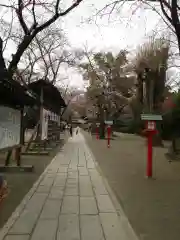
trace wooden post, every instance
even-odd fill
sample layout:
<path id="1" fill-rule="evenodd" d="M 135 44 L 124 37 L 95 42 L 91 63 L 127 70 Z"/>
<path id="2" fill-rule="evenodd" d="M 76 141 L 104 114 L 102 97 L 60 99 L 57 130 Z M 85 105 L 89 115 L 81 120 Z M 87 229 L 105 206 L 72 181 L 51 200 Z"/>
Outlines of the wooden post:
<path id="1" fill-rule="evenodd" d="M 15 159 L 17 166 L 21 166 L 21 148 L 24 143 L 24 115 L 23 117 L 24 113 L 24 108 L 21 109 L 21 113 L 20 128 L 20 146 L 15 149 L 15 154 L 14 159 L 15 157 L 14 161 Z"/>
<path id="2" fill-rule="evenodd" d="M 12 149 L 8 151 L 5 162 L 5 166 L 9 166 L 10 162 L 10 159 L 12 155 L 12 151 L 14 151 Z"/>
<path id="3" fill-rule="evenodd" d="M 44 96 L 43 87 L 41 88 L 40 103 L 40 122 L 39 129 L 38 140 L 41 141 L 42 131 L 43 116 L 43 106 Z"/>

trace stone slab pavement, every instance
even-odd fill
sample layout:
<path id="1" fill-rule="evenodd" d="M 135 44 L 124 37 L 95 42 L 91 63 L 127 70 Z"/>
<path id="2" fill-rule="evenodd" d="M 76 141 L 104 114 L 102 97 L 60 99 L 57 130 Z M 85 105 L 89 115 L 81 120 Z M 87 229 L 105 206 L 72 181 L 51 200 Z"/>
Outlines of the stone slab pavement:
<path id="1" fill-rule="evenodd" d="M 93 240 L 138 240 L 121 208 L 117 203 L 116 199 L 103 176 L 98 169 L 97 163 L 85 142 L 84 136 L 80 133 L 69 139 L 69 140 L 62 150 L 58 153 L 50 164 L 26 196 L 0 232 L 0 240 Z"/>

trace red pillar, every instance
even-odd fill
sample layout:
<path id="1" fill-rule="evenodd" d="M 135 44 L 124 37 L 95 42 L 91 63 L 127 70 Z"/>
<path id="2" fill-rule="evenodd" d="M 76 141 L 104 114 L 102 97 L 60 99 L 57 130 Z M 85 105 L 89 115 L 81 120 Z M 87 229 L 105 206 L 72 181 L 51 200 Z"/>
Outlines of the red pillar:
<path id="1" fill-rule="evenodd" d="M 111 130 L 111 126 L 108 126 L 107 129 L 107 147 L 110 148 L 110 144 Z"/>
<path id="2" fill-rule="evenodd" d="M 153 134 L 150 132 L 149 131 L 147 142 L 148 142 L 147 151 L 147 167 L 146 171 L 147 177 L 152 177 L 152 153 L 153 155 L 152 140 Z"/>

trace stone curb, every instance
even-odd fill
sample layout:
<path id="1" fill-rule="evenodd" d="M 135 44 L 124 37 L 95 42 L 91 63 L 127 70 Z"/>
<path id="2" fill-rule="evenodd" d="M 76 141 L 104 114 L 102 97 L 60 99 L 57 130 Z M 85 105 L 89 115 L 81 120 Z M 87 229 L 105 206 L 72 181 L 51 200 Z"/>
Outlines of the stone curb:
<path id="1" fill-rule="evenodd" d="M 84 137 L 87 149 L 89 152 L 96 166 L 97 170 L 102 178 L 104 184 L 108 193 L 109 193 L 109 197 L 110 197 L 118 215 L 120 224 L 121 224 L 123 229 L 124 229 L 125 233 L 126 233 L 127 239 L 123 239 L 126 240 L 140 240 L 138 236 L 137 236 L 128 219 L 123 209 L 114 193 L 109 184 L 107 180 L 103 174 L 102 170 L 100 169 L 99 165 L 94 156 L 94 155 L 91 150 L 85 138 Z"/>
<path id="2" fill-rule="evenodd" d="M 39 177 L 27 194 L 26 194 L 21 202 L 16 208 L 7 221 L 3 227 L 3 228 L 0 229 L 0 240 L 3 240 L 8 233 L 11 228 L 15 222 L 19 217 L 27 204 L 33 195 L 36 190 L 38 186 L 42 180 L 48 169 L 51 164 L 55 161 L 57 156 L 62 155 L 62 153 L 60 152 L 58 152 L 47 166 L 43 172 Z M 64 146 L 61 148 L 64 149 Z"/>

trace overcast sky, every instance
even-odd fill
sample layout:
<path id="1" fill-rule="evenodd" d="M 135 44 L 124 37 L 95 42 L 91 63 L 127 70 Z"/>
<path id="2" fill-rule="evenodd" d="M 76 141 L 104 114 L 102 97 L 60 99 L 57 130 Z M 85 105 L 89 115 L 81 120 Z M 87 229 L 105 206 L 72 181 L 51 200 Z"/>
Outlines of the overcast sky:
<path id="1" fill-rule="evenodd" d="M 95 10 L 103 8 L 107 4 L 113 0 L 84 0 L 81 5 L 63 19 L 63 23 L 62 25 L 68 39 L 73 48 L 84 48 L 85 45 L 89 50 L 98 51 L 111 51 L 114 53 L 116 53 L 122 49 L 134 50 L 147 39 L 147 35 L 151 33 L 153 29 L 161 28 L 161 30 L 164 26 L 160 20 L 159 16 L 154 12 L 143 7 L 138 7 L 137 5 L 130 3 L 125 3 L 121 9 L 118 13 L 114 12 L 109 19 L 108 15 L 102 18 L 98 17 L 96 18 L 96 22 L 92 20 L 91 23 L 87 22 L 87 19 L 91 18 L 95 14 Z M 68 80 L 71 84 L 81 88 L 83 85 L 83 81 L 81 76 L 77 71 L 70 69 L 63 69 L 63 74 L 68 75 Z M 72 3 L 72 0 L 66 0 L 65 2 L 68 6 L 68 3 Z M 10 46 L 9 50 L 13 50 L 13 46 Z"/>
<path id="2" fill-rule="evenodd" d="M 149 10 L 146 10 L 130 3 L 125 3 L 118 15 L 115 11 L 110 18 L 106 16 L 101 19 L 97 17 L 97 25 L 93 20 L 91 24 L 87 23 L 80 23 L 93 16 L 94 11 L 95 7 L 100 9 L 107 4 L 110 0 L 104 0 L 100 1 L 94 0 L 85 0 L 79 7 L 65 18 L 64 28 L 68 36 L 70 41 L 73 46 L 81 46 L 87 42 L 88 47 L 98 50 L 112 50 L 116 52 L 121 48 L 133 47 L 140 43 L 146 34 L 150 32 L 157 24 L 159 19 L 156 13 Z M 90 5 L 94 4 L 94 6 Z"/>
<path id="3" fill-rule="evenodd" d="M 147 35 L 151 33 L 153 29 L 161 27 L 162 29 L 163 25 L 159 17 L 155 12 L 146 9 L 142 7 L 141 8 L 136 5 L 132 5 L 132 3 L 125 3 L 120 12 L 117 13 L 115 12 L 111 15 L 110 20 L 108 15 L 102 18 L 96 18 L 96 22 L 91 20 L 91 23 L 87 23 L 87 19 L 92 17 L 95 12 L 95 8 L 100 9 L 111 1 L 109 0 L 98 1 L 96 0 L 85 0 L 75 11 L 67 16 L 64 20 L 64 29 L 67 35 L 71 45 L 74 47 L 84 47 L 84 44 L 89 50 L 100 51 L 112 51 L 116 53 L 122 49 L 126 49 L 134 51 L 138 45 L 142 44 L 147 39 Z M 81 85 L 82 83 L 82 78 L 78 75 L 70 74 L 72 84 Z"/>

